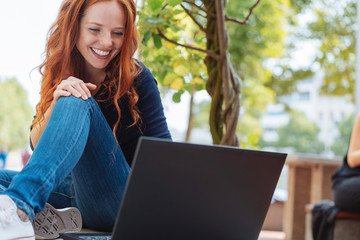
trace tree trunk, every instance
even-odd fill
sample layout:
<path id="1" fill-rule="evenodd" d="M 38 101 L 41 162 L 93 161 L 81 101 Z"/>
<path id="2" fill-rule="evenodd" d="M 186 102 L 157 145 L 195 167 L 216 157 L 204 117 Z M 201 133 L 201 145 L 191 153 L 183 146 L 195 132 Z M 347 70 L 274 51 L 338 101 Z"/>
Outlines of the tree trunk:
<path id="1" fill-rule="evenodd" d="M 229 38 L 227 30 L 225 26 L 225 18 L 224 14 L 225 4 L 225 0 L 202 0 L 207 12 L 207 23 L 206 28 L 207 46 L 207 50 L 213 51 L 221 57 L 216 59 L 208 55 L 205 59 L 205 63 L 207 67 L 209 77 L 206 88 L 212 99 L 211 104 L 209 123 L 214 145 L 215 144 L 238 146 L 238 139 L 236 135 L 236 129 L 240 108 L 240 100 L 241 80 L 236 74 L 229 59 L 228 47 L 229 43 Z"/>
<path id="2" fill-rule="evenodd" d="M 194 115 L 193 111 L 194 101 L 195 90 L 194 88 L 191 94 L 189 110 L 188 125 L 186 134 L 185 141 L 188 142 L 190 141 L 191 133 L 191 132 L 193 128 L 194 122 L 194 118 L 193 120 Z"/>

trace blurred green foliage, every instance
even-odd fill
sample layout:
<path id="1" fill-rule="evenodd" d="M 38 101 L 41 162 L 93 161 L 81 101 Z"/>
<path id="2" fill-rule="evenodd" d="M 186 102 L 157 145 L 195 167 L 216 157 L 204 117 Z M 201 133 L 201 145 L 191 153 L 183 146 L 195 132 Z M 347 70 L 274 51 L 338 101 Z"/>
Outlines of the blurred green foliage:
<path id="1" fill-rule="evenodd" d="M 281 127 L 277 130 L 279 137 L 278 141 L 272 144 L 271 145 L 277 148 L 292 148 L 295 152 L 302 153 L 310 153 L 319 154 L 324 151 L 324 144 L 318 140 L 318 136 L 320 129 L 316 125 L 316 124 L 308 119 L 307 118 L 304 113 L 297 111 L 292 111 L 290 115 L 290 119 L 288 124 Z"/>
<path id="2" fill-rule="evenodd" d="M 193 94 L 193 90 L 198 91 L 205 88 L 206 74 L 206 69 L 203 63 L 204 54 L 198 51 L 190 50 L 164 40 L 159 35 L 158 29 L 170 39 L 179 43 L 190 43 L 198 47 L 205 47 L 206 42 L 204 33 L 200 31 L 179 5 L 183 1 L 159 1 L 154 0 L 145 2 L 147 3 L 139 13 L 139 19 L 140 33 L 142 37 L 141 57 L 143 62 L 149 66 L 157 80 L 164 88 L 162 89 L 164 93 L 171 92 L 174 102 L 180 102 L 182 94 L 186 92 Z"/>
<path id="3" fill-rule="evenodd" d="M 355 62 L 356 58 L 355 53 L 356 12 L 356 5 L 357 1 L 353 0 L 336 1 L 334 0 L 317 0 L 317 4 L 312 4 L 312 11 L 316 18 L 309 23 L 310 36 L 305 36 L 307 37 L 319 41 L 319 52 L 314 62 L 318 62 L 325 74 L 324 80 L 324 84 L 322 88 L 322 92 L 328 94 L 341 95 L 354 93 L 355 71 Z"/>
<path id="4" fill-rule="evenodd" d="M 295 7 L 298 12 L 292 18 L 292 25 L 289 39 L 287 45 L 287 56 L 276 66 L 281 69 L 280 74 L 273 75 L 273 78 L 267 85 L 276 91 L 277 95 L 283 95 L 291 93 L 295 90 L 294 85 L 296 81 L 304 79 L 320 71 L 325 74 L 321 91 L 325 94 L 330 95 L 339 95 L 354 94 L 355 72 L 355 52 L 356 10 L 356 5 L 357 1 L 353 0 L 335 1 L 337 0 L 314 0 L 304 4 L 294 4 L 301 7 Z M 290 63 L 295 61 L 291 53 L 295 50 L 309 52 L 309 49 L 299 49 L 298 43 L 308 42 L 315 48 L 313 55 L 313 59 L 309 59 L 307 65 L 300 68 L 292 66 Z"/>
<path id="5" fill-rule="evenodd" d="M 25 147 L 29 141 L 29 129 L 34 113 L 33 109 L 28 102 L 27 95 L 26 91 L 24 89 L 19 83 L 16 78 L 10 78 L 4 80 L 0 79 L 0 137 L 0 145 L 6 145 L 9 151 L 14 150 Z"/>
<path id="6" fill-rule="evenodd" d="M 332 152 L 337 156 L 339 156 L 344 157 L 347 152 L 349 146 L 351 133 L 353 128 L 355 118 L 354 114 L 351 114 L 341 122 L 337 125 L 340 127 L 338 127 L 340 134 L 339 136 L 332 145 L 331 148 Z"/>

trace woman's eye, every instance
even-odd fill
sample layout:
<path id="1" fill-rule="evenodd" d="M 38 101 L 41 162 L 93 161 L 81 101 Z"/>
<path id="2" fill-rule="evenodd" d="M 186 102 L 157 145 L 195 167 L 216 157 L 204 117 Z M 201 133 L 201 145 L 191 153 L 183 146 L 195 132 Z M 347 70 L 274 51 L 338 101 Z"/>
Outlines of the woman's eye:
<path id="1" fill-rule="evenodd" d="M 90 28 L 88 29 L 92 32 L 99 32 L 101 30 L 94 28 Z"/>
<path id="2" fill-rule="evenodd" d="M 114 32 L 114 34 L 119 36 L 123 36 L 125 34 L 122 32 Z"/>

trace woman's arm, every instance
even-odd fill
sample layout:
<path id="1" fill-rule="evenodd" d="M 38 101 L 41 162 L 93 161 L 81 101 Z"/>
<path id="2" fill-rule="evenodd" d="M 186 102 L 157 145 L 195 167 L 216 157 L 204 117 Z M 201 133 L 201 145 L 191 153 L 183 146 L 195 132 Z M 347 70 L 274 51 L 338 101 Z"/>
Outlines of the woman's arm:
<path id="1" fill-rule="evenodd" d="M 350 141 L 348 155 L 348 165 L 352 168 L 359 166 L 360 166 L 360 113 L 356 118 L 353 128 Z"/>
<path id="2" fill-rule="evenodd" d="M 139 100 L 138 105 L 141 115 L 142 122 L 144 125 L 144 130 L 143 134 L 146 136 L 161 138 L 167 138 L 171 139 L 171 135 L 168 128 L 161 99 L 160 94 L 158 87 L 157 82 L 154 77 L 149 70 L 144 65 L 144 69 L 140 77 L 140 81 L 141 87 L 138 92 L 139 94 Z"/>

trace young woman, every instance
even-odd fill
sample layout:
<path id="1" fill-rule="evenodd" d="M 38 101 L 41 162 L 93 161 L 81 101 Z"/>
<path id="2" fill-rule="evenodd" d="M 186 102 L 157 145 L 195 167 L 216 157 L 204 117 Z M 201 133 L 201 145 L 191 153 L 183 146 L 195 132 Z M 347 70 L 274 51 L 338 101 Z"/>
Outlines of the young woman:
<path id="1" fill-rule="evenodd" d="M 132 0 L 64 0 L 57 19 L 50 30 L 46 50 L 46 59 L 40 67 L 42 72 L 41 99 L 37 106 L 36 116 L 33 123 L 30 140 L 34 151 L 28 163 L 20 173 L 0 170 L 0 239 L 34 239 L 34 233 L 46 237 L 57 237 L 59 231 L 79 229 L 80 222 L 76 210 L 72 208 L 58 211 L 54 208 L 76 207 L 81 213 L 84 226 L 98 230 L 111 231 L 123 193 L 137 142 L 142 135 L 164 138 L 171 138 L 166 122 L 156 81 L 150 72 L 143 64 L 132 57 L 138 46 L 138 36 L 135 24 L 136 14 L 136 6 Z M 45 218 L 55 220 L 47 224 Z"/>
<path id="2" fill-rule="evenodd" d="M 360 213 L 360 114 L 356 118 L 352 131 L 348 152 L 344 159 L 343 163 L 335 173 L 332 177 L 332 186 L 333 196 L 334 202 L 336 207 L 343 211 L 355 212 Z"/>

